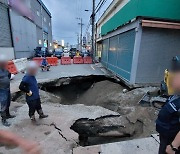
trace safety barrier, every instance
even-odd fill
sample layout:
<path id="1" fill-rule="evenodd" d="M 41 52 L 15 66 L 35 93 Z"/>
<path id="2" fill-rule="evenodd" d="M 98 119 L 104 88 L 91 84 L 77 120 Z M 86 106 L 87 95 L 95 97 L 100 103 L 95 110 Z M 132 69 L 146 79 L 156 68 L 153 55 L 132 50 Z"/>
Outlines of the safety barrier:
<path id="1" fill-rule="evenodd" d="M 19 59 L 13 60 L 14 65 L 15 65 L 18 72 L 22 72 L 25 71 L 27 63 L 27 58 L 23 58 Z"/>
<path id="2" fill-rule="evenodd" d="M 43 59 L 42 57 L 36 57 L 32 59 L 34 60 L 32 61 L 34 61 L 40 66 Z"/>
<path id="3" fill-rule="evenodd" d="M 7 65 L 7 68 L 9 72 L 13 74 L 17 74 L 18 72 L 15 65 L 13 61 L 9 61 Z"/>
<path id="4" fill-rule="evenodd" d="M 83 58 L 84 62 L 84 64 L 92 64 L 93 62 L 91 57 L 89 56 Z"/>
<path id="5" fill-rule="evenodd" d="M 71 64 L 71 57 L 61 57 L 61 64 L 63 65 L 67 65 Z"/>
<path id="6" fill-rule="evenodd" d="M 47 57 L 48 64 L 52 66 L 57 66 L 58 64 L 58 58 L 56 57 Z"/>
<path id="7" fill-rule="evenodd" d="M 83 64 L 84 62 L 82 57 L 80 56 L 75 56 L 73 59 L 73 63 L 76 64 Z"/>

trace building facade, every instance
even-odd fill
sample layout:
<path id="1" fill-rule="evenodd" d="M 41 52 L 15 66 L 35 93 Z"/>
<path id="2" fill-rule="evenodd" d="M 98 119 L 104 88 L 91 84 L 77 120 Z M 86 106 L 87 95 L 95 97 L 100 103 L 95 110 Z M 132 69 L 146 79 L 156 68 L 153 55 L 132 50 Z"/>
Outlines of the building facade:
<path id="1" fill-rule="evenodd" d="M 149 1 L 145 0 L 114 0 L 107 10 L 100 19 L 97 24 L 97 32 L 96 37 L 98 55 L 100 52 L 102 64 L 108 69 L 113 72 L 123 80 L 127 83 L 132 85 L 139 84 L 155 84 L 159 83 L 163 78 L 164 70 L 170 67 L 170 64 L 172 57 L 180 54 L 180 0 L 153 0 Z"/>
<path id="2" fill-rule="evenodd" d="M 52 46 L 52 29 L 51 18 L 51 14 L 41 0 L 30 0 L 32 1 L 26 0 L 3 0 L 4 2 L 0 4 L 1 5 L 2 5 L 6 4 L 7 14 L 8 14 L 9 28 L 11 39 L 8 39 L 11 44 L 7 45 L 14 49 L 14 58 L 31 57 L 34 55 L 34 49 L 39 46 L 44 47 L 48 47 L 50 50 Z M 4 30 L 0 29 L 0 33 L 4 33 L 4 35 L 9 34 L 2 31 Z M 1 16 L 4 20 L 5 15 Z M 4 46 L 0 44 L 0 48 Z M 6 40 L 2 38 L 5 42 L 7 42 Z M 9 35 L 5 37 L 7 39 Z"/>
<path id="3" fill-rule="evenodd" d="M 9 15 L 8 2 L 7 0 L 0 0 L 0 53 L 5 54 L 6 54 L 8 58 L 9 56 L 9 59 L 13 59 L 14 57 L 14 50 L 13 46 L 12 35 L 10 21 Z"/>

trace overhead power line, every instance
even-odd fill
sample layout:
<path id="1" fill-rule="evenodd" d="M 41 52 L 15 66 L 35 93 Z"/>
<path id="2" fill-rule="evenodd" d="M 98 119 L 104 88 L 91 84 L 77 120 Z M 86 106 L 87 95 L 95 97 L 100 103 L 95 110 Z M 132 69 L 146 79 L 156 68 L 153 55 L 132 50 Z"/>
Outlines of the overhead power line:
<path id="1" fill-rule="evenodd" d="M 108 0 L 104 0 L 100 1 L 102 3 L 100 3 L 98 8 L 96 9 L 95 14 L 99 12 L 99 11 L 107 1 Z"/>
<path id="2" fill-rule="evenodd" d="M 103 1 L 104 0 L 100 0 L 95 9 L 96 10 L 100 5 Z"/>
<path id="3" fill-rule="evenodd" d="M 104 5 L 107 1 L 108 0 L 100 0 L 95 9 L 95 13 L 96 15 L 99 11 Z M 91 19 L 90 19 L 87 25 L 84 36 L 86 35 L 89 30 L 89 29 L 91 25 Z M 91 16 L 92 18 L 92 15 Z"/>

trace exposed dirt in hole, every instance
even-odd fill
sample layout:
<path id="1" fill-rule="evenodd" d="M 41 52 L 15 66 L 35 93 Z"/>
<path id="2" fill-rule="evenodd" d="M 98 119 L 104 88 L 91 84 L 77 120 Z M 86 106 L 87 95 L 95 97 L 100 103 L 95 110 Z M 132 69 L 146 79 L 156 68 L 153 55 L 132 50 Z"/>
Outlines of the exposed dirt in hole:
<path id="1" fill-rule="evenodd" d="M 58 87 L 46 87 L 46 90 L 49 92 L 54 94 L 58 96 L 62 99 L 60 103 L 63 104 L 68 105 L 75 104 L 77 103 L 75 103 L 77 99 L 90 88 L 93 83 L 89 81 L 85 81 L 87 82 L 77 82 L 65 85 Z"/>
<path id="2" fill-rule="evenodd" d="M 128 88 L 124 85 L 119 85 L 117 80 L 113 79 L 114 78 L 109 78 L 105 76 L 87 76 L 85 77 L 76 77 L 72 78 L 60 79 L 60 81 L 53 81 L 49 83 L 46 83 L 42 85 L 42 89 L 60 97 L 61 99 L 61 104 L 69 105 L 74 104 L 97 105 L 99 104 L 97 98 L 101 98 L 106 95 L 113 91 L 120 92 L 122 92 L 123 87 L 124 87 Z"/>
<path id="3" fill-rule="evenodd" d="M 82 103 L 86 105 L 99 105 L 104 107 L 106 106 L 102 104 L 105 102 L 107 101 L 105 101 L 107 97 L 113 93 L 122 93 L 122 92 L 124 88 L 120 85 L 116 83 L 111 82 L 111 81 L 106 80 L 104 81 L 98 82 L 93 84 L 80 98 L 75 101 L 76 104 L 80 104 Z"/>
<path id="4" fill-rule="evenodd" d="M 83 81 L 85 82 L 80 81 L 74 82 L 67 85 L 65 85 L 58 87 L 50 87 L 46 88 L 46 90 L 62 98 L 61 104 L 69 105 L 73 104 L 77 104 L 94 105 L 98 105 L 102 106 L 101 104 L 105 101 L 102 99 L 108 95 L 113 92 L 117 92 L 118 93 L 122 92 L 123 88 L 122 86 L 116 83 L 110 82 L 112 81 L 104 80 L 106 81 L 102 81 L 94 83 L 95 82 L 89 81 Z"/>

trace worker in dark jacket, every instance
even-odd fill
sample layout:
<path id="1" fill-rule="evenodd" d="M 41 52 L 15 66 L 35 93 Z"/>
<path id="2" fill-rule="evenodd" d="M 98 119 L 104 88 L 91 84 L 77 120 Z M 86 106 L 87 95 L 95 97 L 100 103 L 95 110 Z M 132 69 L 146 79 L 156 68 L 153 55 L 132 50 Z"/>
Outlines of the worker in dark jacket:
<path id="1" fill-rule="evenodd" d="M 175 147 L 172 143 L 174 139 L 180 130 L 180 62 L 178 57 L 176 57 L 173 59 L 173 63 L 172 67 L 171 72 L 173 75 L 171 81 L 171 87 L 172 87 L 174 91 L 174 95 L 169 98 L 166 103 L 162 108 L 159 113 L 158 117 L 156 121 L 156 129 L 158 133 L 159 131 L 160 137 L 160 143 L 159 154 L 165 154 L 166 152 L 166 147 L 170 144 L 172 149 L 176 154 L 180 154 L 179 147 Z"/>
<path id="2" fill-rule="evenodd" d="M 26 100 L 29 107 L 29 115 L 32 121 L 36 121 L 35 116 L 35 111 L 37 111 L 39 115 L 39 118 L 47 118 L 48 116 L 49 115 L 44 115 L 43 110 L 42 112 L 41 102 L 40 98 L 38 84 L 35 75 L 37 74 L 38 68 L 37 64 L 34 62 L 32 61 L 28 63 L 27 68 L 27 74 L 23 77 L 22 81 L 19 86 L 20 90 L 26 93 Z"/>
<path id="3" fill-rule="evenodd" d="M 6 69 L 7 63 L 7 59 L 4 55 L 0 55 L 0 98 L 1 110 L 2 124 L 5 126 L 10 126 L 10 125 L 7 121 L 8 118 L 14 118 L 15 116 L 10 115 L 9 109 L 11 100 L 10 91 L 10 85 L 11 73 L 8 73 L 10 72 Z"/>

